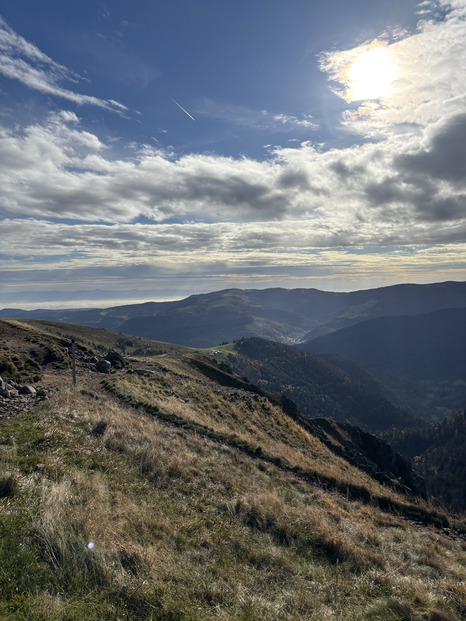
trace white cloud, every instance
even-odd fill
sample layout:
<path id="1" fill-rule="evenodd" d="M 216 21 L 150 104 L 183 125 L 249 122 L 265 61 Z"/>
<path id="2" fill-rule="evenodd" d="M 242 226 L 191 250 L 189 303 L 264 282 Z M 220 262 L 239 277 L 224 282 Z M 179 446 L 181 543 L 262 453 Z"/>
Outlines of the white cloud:
<path id="1" fill-rule="evenodd" d="M 380 142 L 321 152 L 305 142 L 298 148 L 276 148 L 266 161 L 194 154 L 177 157 L 172 153 L 144 146 L 129 159 L 112 159 L 106 146 L 97 136 L 81 129 L 74 113 L 62 112 L 51 116 L 47 124 L 31 126 L 19 132 L 5 130 L 0 135 L 0 181 L 2 189 L 1 206 L 6 217 L 63 218 L 92 222 L 125 223 L 142 216 L 157 222 L 239 223 L 258 222 L 265 231 L 281 222 L 278 229 L 284 235 L 288 220 L 294 227 L 299 219 L 312 229 L 312 235 L 305 235 L 301 226 L 300 234 L 309 246 L 393 243 L 403 243 L 419 234 L 419 239 L 441 237 L 443 242 L 449 225 L 456 240 L 458 228 L 466 225 L 464 163 L 466 116 L 457 115 L 427 127 L 421 138 L 394 135 Z M 430 220 L 433 231 L 424 230 Z M 436 221 L 445 223 L 441 230 Z"/>
<path id="2" fill-rule="evenodd" d="M 383 49 L 389 53 L 396 67 L 398 78 L 392 85 L 391 94 L 387 97 L 368 101 L 350 109 L 347 117 L 349 126 L 365 135 L 382 137 L 391 132 L 411 129 L 437 121 L 443 117 L 464 111 L 466 99 L 466 4 L 464 0 L 449 2 L 442 0 L 440 4 L 448 12 L 442 20 L 429 20 L 421 23 L 418 32 L 411 34 L 406 33 L 403 37 L 392 42 L 375 40 L 352 50 L 323 53 L 320 65 L 334 83 L 340 81 L 340 85 L 335 91 L 345 93 L 353 62 L 363 50 L 385 45 Z"/>
<path id="3" fill-rule="evenodd" d="M 34 45 L 13 31 L 0 16 L 0 72 L 8 78 L 17 80 L 33 90 L 71 101 L 79 105 L 91 105 L 121 113 L 128 110 L 126 106 L 111 99 L 105 100 L 89 95 L 81 94 L 59 84 L 64 81 L 78 82 L 79 76 L 62 65 L 56 62 Z"/>

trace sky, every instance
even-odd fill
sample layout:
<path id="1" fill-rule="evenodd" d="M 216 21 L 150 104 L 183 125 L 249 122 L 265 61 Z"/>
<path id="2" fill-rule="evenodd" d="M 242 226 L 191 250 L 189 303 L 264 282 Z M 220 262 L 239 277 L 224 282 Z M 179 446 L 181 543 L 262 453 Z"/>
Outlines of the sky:
<path id="1" fill-rule="evenodd" d="M 123 303 L 175 299 L 228 288 L 311 287 L 331 291 L 349 291 L 409 282 L 466 281 L 466 0 L 234 0 L 133 0 L 1 0 L 0 17 L 0 307 L 31 308 L 110 306 Z"/>

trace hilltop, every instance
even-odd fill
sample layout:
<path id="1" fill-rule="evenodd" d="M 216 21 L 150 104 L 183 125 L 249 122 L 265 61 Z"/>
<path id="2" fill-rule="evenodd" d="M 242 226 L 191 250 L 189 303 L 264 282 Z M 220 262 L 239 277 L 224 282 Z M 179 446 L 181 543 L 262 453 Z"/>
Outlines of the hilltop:
<path id="1" fill-rule="evenodd" d="M 9 382 L 30 382 L 46 391 L 46 400 L 28 403 L 22 412 L 0 422 L 0 583 L 2 590 L 0 617 L 10 619 L 240 619 L 257 620 L 388 619 L 459 620 L 465 613 L 464 524 L 408 491 L 398 480 L 381 482 L 344 457 L 354 439 L 344 427 L 312 429 L 292 402 L 245 381 L 194 350 L 130 338 L 107 331 L 85 332 L 82 327 L 60 325 L 59 336 L 50 322 L 1 322 L 1 359 Z M 109 373 L 97 373 L 93 358 L 102 358 L 118 346 L 126 349 L 123 366 L 116 365 Z M 70 336 L 77 340 L 77 385 L 71 384 Z M 364 447 L 364 438 L 359 437 L 359 454 Z"/>

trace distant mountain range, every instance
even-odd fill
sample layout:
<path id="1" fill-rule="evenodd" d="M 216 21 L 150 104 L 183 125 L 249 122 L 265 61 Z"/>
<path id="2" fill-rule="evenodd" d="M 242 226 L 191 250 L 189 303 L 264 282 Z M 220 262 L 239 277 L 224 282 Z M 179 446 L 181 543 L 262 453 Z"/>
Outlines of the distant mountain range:
<path id="1" fill-rule="evenodd" d="M 408 284 L 344 293 L 327 292 L 314 289 L 280 289 L 250 290 L 230 289 L 206 294 L 194 295 L 180 301 L 166 302 L 152 302 L 101 309 L 79 310 L 44 310 L 24 311 L 12 308 L 0 310 L 0 317 L 20 317 L 61 321 L 111 329 L 124 333 L 194 347 L 208 347 L 246 337 L 254 336 L 289 343 L 305 342 L 320 336 L 375 318 L 390 316 L 411 316 L 445 309 L 466 308 L 466 282 L 445 282 L 425 285 Z"/>

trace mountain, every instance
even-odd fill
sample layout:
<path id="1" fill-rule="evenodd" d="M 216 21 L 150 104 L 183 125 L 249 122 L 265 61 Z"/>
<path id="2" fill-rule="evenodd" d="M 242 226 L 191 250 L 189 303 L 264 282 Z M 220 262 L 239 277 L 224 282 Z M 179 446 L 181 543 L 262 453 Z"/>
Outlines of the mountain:
<path id="1" fill-rule="evenodd" d="M 148 338 L 194 347 L 207 347 L 244 337 L 254 336 L 291 343 L 301 342 L 374 317 L 397 315 L 413 315 L 448 308 L 466 307 L 466 282 L 446 282 L 426 285 L 402 285 L 345 293 L 326 292 L 315 289 L 283 289 L 247 290 L 233 289 L 192 296 L 180 301 L 126 305 L 103 309 L 73 310 L 51 310 L 22 311 L 15 309 L 2 309 L 0 317 L 25 317 L 69 322 L 102 327 Z"/>
<path id="2" fill-rule="evenodd" d="M 450 416 L 463 407 L 466 399 L 466 350 L 464 346 L 466 339 L 466 308 L 455 308 L 413 316 L 375 318 L 312 340 L 298 346 L 304 350 L 323 357 L 352 377 L 357 376 L 363 385 L 369 386 L 375 382 L 384 396 L 401 407 L 420 414 L 427 420 L 440 420 L 446 416 Z"/>
<path id="3" fill-rule="evenodd" d="M 466 312 L 466 308 L 449 309 L 413 316 L 385 317 L 372 319 L 312 340 L 300 345 L 303 350 L 318 354 L 335 354 L 371 368 L 406 379 L 421 380 L 440 380 L 452 377 L 466 377 Z"/>
<path id="4" fill-rule="evenodd" d="M 376 386 L 374 381 L 374 390 L 367 389 L 343 372 L 319 358 L 292 346 L 257 338 L 238 340 L 233 346 L 233 351 L 225 355 L 220 354 L 219 360 L 223 360 L 238 374 L 269 391 L 287 396 L 295 402 L 302 413 L 308 417 L 325 417 L 335 421 L 348 422 L 374 432 L 380 432 L 393 426 L 414 427 L 422 425 L 422 421 L 413 415 L 393 405 L 375 390 Z M 222 347 L 219 352 L 228 351 Z"/>
<path id="5" fill-rule="evenodd" d="M 327 431 L 320 422 L 314 434 L 291 401 L 272 394 L 237 377 L 195 351 L 153 341 L 157 354 L 148 354 L 145 341 L 109 332 L 62 324 L 58 336 L 50 322 L 0 321 L 1 358 L 13 363 L 4 382 L 9 395 L 0 396 L 0 617 L 7 619 L 69 619 L 75 621 L 110 619 L 185 619 L 314 620 L 329 618 L 360 619 L 461 619 L 464 612 L 464 523 L 414 496 L 396 478 L 404 473 L 388 470 L 384 485 L 368 473 L 371 467 L 396 466 L 394 459 L 373 459 L 364 435 L 338 425 Z M 98 374 L 93 356 L 115 359 L 101 348 L 119 344 L 128 350 L 123 366 Z M 70 336 L 75 338 L 76 386 L 71 381 Z M 25 380 L 36 386 L 36 396 L 14 394 Z M 359 460 L 366 471 L 351 463 Z"/>

